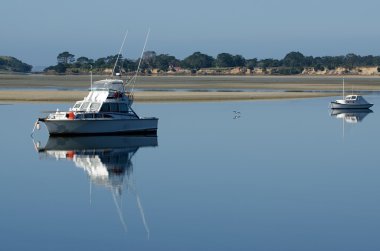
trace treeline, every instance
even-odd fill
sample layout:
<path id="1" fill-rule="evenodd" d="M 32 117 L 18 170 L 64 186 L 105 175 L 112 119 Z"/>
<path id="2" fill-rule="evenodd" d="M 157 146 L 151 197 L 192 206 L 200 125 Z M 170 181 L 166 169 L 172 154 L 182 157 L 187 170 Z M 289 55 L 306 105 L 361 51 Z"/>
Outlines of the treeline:
<path id="1" fill-rule="evenodd" d="M 16 58 L 7 56 L 0 56 L 0 71 L 13 72 L 29 73 L 32 69 L 32 65 L 31 65 L 24 63 Z"/>
<path id="2" fill-rule="evenodd" d="M 234 55 L 227 53 L 221 53 L 214 57 L 200 52 L 196 52 L 182 60 L 167 54 L 158 54 L 153 51 L 146 51 L 143 55 L 140 68 L 142 72 L 148 73 L 155 69 L 165 72 L 181 69 L 189 70 L 193 73 L 203 68 L 223 68 L 244 67 L 251 70 L 255 68 L 260 68 L 264 70 L 268 68 L 276 68 L 270 72 L 273 74 L 301 74 L 304 68 L 314 68 L 314 71 L 333 70 L 339 67 L 350 69 L 354 67 L 359 67 L 380 66 L 380 56 L 362 56 L 350 53 L 344 56 L 327 56 L 321 57 L 305 56 L 299 52 L 290 52 L 282 59 L 260 59 L 255 58 L 251 59 L 247 59 L 240 55 Z M 114 67 L 117 57 L 119 61 L 116 71 L 133 72 L 137 70 L 140 59 L 133 59 L 123 58 L 122 55 L 115 55 L 99 58 L 95 60 L 82 56 L 76 59 L 74 55 L 66 51 L 61 53 L 57 57 L 57 65 L 48 67 L 43 71 L 47 72 L 52 71 L 59 73 L 78 73 L 91 70 L 100 72 Z"/>

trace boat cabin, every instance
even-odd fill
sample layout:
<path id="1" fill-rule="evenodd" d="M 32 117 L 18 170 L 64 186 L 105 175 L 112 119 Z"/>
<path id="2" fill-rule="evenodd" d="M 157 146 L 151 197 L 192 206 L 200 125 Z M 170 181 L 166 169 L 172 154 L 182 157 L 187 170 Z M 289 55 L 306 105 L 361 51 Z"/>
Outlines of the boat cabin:
<path id="1" fill-rule="evenodd" d="M 75 104 L 71 110 L 71 111 L 80 112 L 122 112 L 120 113 L 128 112 L 130 107 L 129 107 L 128 103 L 123 102 L 93 102 L 83 101 L 79 101 L 75 103 Z"/>
<path id="2" fill-rule="evenodd" d="M 361 96 L 355 95 L 349 95 L 345 97 L 345 100 L 355 100 L 353 101 L 357 100 L 361 100 L 363 98 Z"/>
<path id="3" fill-rule="evenodd" d="M 132 111 L 130 107 L 133 101 L 131 96 L 125 94 L 124 84 L 122 80 L 102 80 L 94 82 L 91 89 L 89 94 L 81 101 L 77 101 L 74 105 L 70 110 L 74 112 L 89 112 L 93 113 L 102 112 L 128 113 Z"/>

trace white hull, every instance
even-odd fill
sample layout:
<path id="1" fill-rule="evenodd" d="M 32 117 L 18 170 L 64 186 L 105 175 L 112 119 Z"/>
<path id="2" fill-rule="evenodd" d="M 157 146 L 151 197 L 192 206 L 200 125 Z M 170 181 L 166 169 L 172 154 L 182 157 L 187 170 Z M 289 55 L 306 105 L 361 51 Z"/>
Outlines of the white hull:
<path id="1" fill-rule="evenodd" d="M 50 135 L 83 135 L 106 134 L 123 134 L 134 133 L 155 132 L 157 131 L 158 123 L 158 118 L 141 118 L 139 119 L 93 119 L 71 120 L 44 119 L 43 121 L 48 129 Z"/>
<path id="2" fill-rule="evenodd" d="M 367 109 L 373 106 L 373 104 L 344 104 L 335 102 L 331 102 L 330 104 L 330 108 L 333 109 Z"/>

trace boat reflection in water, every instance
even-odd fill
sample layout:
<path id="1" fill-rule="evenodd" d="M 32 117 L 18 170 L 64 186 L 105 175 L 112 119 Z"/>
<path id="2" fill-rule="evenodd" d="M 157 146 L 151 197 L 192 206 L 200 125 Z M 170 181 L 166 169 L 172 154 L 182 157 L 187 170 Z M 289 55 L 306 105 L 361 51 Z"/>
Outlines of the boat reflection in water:
<path id="1" fill-rule="evenodd" d="M 339 119 L 343 119 L 344 122 L 349 123 L 358 123 L 363 121 L 364 119 L 368 114 L 374 112 L 370 109 L 332 109 L 330 115 Z"/>
<path id="2" fill-rule="evenodd" d="M 137 192 L 133 177 L 133 167 L 132 158 L 139 148 L 144 147 L 157 147 L 157 136 L 98 136 L 94 137 L 86 136 L 81 137 L 49 137 L 47 144 L 43 148 L 36 144 L 35 146 L 41 157 L 54 158 L 58 160 L 70 160 L 74 162 L 76 166 L 84 170 L 88 175 L 90 179 L 90 185 L 94 184 L 106 187 L 111 190 L 114 201 L 122 224 L 126 231 L 126 225 L 121 208 L 121 197 L 122 193 L 125 188 L 130 192 L 135 195 L 137 206 L 140 212 L 145 229 L 149 239 L 149 229 L 144 214 L 141 202 Z"/>

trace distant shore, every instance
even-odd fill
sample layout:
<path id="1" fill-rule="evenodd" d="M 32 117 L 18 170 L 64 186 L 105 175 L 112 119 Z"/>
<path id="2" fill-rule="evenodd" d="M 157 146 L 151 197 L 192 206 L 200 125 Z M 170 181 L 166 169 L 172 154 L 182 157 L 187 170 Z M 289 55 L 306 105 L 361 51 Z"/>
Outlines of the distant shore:
<path id="1" fill-rule="evenodd" d="M 310 98 L 341 95 L 342 87 L 342 77 L 310 76 L 216 76 L 144 76 L 138 78 L 135 86 L 135 102 L 144 102 L 216 101 L 245 100 L 282 99 L 295 98 Z M 88 92 L 90 85 L 90 76 L 74 75 L 53 76 L 49 75 L 22 75 L 0 74 L 0 102 L 71 102 L 82 99 Z M 380 91 L 380 77 L 367 77 L 351 76 L 345 78 L 346 85 L 346 91 Z M 106 76 L 93 76 L 94 81 L 108 77 Z"/>

